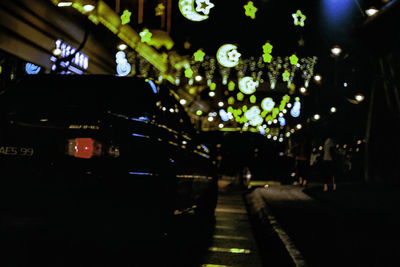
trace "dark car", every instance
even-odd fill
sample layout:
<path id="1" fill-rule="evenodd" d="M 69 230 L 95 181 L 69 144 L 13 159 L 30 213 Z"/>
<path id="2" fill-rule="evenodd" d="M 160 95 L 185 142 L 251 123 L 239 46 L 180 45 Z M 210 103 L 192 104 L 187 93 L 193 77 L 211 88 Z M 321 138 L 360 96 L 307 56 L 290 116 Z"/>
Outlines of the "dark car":
<path id="1" fill-rule="evenodd" d="M 0 94 L 0 167 L 1 171 L 0 196 L 3 230 L 24 225 L 31 227 L 61 227 L 71 235 L 94 237 L 120 237 L 128 239 L 154 240 L 164 236 L 171 228 L 175 217 L 190 214 L 213 218 L 217 195 L 217 184 L 214 166 L 210 160 L 208 148 L 202 144 L 183 108 L 173 96 L 169 88 L 157 85 L 152 81 L 139 78 L 96 75 L 73 76 L 67 75 L 43 75 L 25 78 Z"/>

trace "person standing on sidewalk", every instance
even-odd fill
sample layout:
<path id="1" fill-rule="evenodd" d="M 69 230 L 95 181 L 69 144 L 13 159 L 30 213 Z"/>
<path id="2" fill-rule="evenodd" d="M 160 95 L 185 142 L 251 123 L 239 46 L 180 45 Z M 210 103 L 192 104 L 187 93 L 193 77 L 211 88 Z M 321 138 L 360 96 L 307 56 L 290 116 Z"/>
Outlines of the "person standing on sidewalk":
<path id="1" fill-rule="evenodd" d="M 310 156 L 312 148 L 311 145 L 311 141 L 310 137 L 308 133 L 304 134 L 303 134 L 297 144 L 297 152 L 295 156 L 296 166 L 296 174 L 298 178 L 298 184 L 302 186 L 307 186 L 307 185 L 309 178 L 309 174 Z"/>
<path id="2" fill-rule="evenodd" d="M 335 144 L 333 139 L 329 136 L 325 139 L 324 145 L 322 162 L 322 166 L 324 182 L 323 191 L 328 191 L 328 184 L 332 183 L 332 190 L 336 190 L 335 173 L 336 167 L 334 159 L 335 159 Z"/>

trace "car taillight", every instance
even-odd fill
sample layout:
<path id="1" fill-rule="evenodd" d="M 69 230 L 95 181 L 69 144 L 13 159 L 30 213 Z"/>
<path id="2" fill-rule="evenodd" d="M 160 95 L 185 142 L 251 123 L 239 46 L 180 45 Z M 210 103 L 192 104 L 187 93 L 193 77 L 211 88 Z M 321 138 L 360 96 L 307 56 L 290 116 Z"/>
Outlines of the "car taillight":
<path id="1" fill-rule="evenodd" d="M 93 157 L 104 156 L 108 156 L 118 158 L 120 154 L 119 146 L 111 144 L 112 145 L 105 145 L 98 141 L 91 138 L 76 138 L 74 139 L 69 139 L 66 148 L 66 154 L 73 157 L 89 159 Z"/>
<path id="2" fill-rule="evenodd" d="M 93 157 L 94 156 L 101 156 L 102 154 L 102 144 L 99 142 L 91 138 L 76 138 L 74 139 L 69 139 L 68 141 L 67 150 L 67 154 L 78 158 L 84 158 L 88 159 Z"/>

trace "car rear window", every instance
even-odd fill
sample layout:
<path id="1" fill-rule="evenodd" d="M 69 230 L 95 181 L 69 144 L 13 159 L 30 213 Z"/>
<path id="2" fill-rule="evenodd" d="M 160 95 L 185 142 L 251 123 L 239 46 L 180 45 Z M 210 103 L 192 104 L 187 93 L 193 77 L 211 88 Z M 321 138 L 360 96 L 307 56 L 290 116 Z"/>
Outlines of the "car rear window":
<path id="1" fill-rule="evenodd" d="M 110 76 L 99 76 L 95 75 L 79 76 L 60 76 L 47 76 L 28 78 L 16 84 L 12 87 L 2 96 L 9 112 L 14 112 L 18 119 L 25 121 L 49 120 L 58 121 L 81 118 L 84 119 L 97 119 L 106 112 L 110 112 L 124 115 L 130 117 L 150 116 L 154 113 L 157 97 L 152 87 L 146 81 L 136 78 L 126 78 Z"/>

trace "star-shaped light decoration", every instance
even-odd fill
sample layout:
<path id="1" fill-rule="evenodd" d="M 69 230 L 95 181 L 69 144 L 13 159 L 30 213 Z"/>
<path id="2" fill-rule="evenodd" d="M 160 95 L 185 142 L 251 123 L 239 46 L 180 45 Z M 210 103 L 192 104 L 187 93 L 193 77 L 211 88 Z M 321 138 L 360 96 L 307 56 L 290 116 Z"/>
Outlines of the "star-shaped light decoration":
<path id="1" fill-rule="evenodd" d="M 293 55 L 289 57 L 290 61 L 290 62 L 292 65 L 296 65 L 297 64 L 299 59 L 298 58 L 294 53 Z"/>
<path id="2" fill-rule="evenodd" d="M 141 32 L 139 34 L 141 38 L 141 42 L 146 43 L 147 43 L 151 41 L 152 33 L 146 28 Z"/>
<path id="3" fill-rule="evenodd" d="M 290 75 L 289 71 L 288 70 L 284 70 L 286 71 L 282 74 L 283 81 L 287 81 L 285 82 L 289 81 Z"/>
<path id="4" fill-rule="evenodd" d="M 200 62 L 202 62 L 204 59 L 205 53 L 200 49 L 198 50 L 193 54 L 195 61 Z"/>
<path id="5" fill-rule="evenodd" d="M 130 18 L 132 13 L 128 10 L 124 10 L 123 14 L 121 16 L 121 24 L 124 25 L 129 23 L 130 22 Z"/>
<path id="6" fill-rule="evenodd" d="M 255 19 L 255 14 L 257 11 L 258 10 L 254 5 L 252 1 L 249 1 L 245 6 L 244 4 L 245 11 L 245 15 L 251 17 L 249 18 Z"/>
<path id="7" fill-rule="evenodd" d="M 184 73 L 185 73 L 185 77 L 187 78 L 191 78 L 193 75 L 193 70 L 189 68 L 187 68 Z"/>
<path id="8" fill-rule="evenodd" d="M 239 59 L 241 55 L 238 51 L 234 49 L 227 53 L 228 59 L 233 62 L 237 62 Z"/>
<path id="9" fill-rule="evenodd" d="M 160 3 L 156 6 L 155 10 L 155 14 L 156 16 L 160 16 L 164 15 L 165 7 L 163 4 L 164 3 Z"/>
<path id="10" fill-rule="evenodd" d="M 272 57 L 270 54 L 265 54 L 267 53 L 263 54 L 263 61 L 267 63 L 271 63 Z"/>
<path id="11" fill-rule="evenodd" d="M 206 15 L 208 15 L 210 11 L 210 9 L 214 7 L 214 4 L 209 1 L 211 0 L 196 0 L 197 8 L 196 6 L 196 11 L 198 12 L 202 12 Z"/>
<path id="12" fill-rule="evenodd" d="M 293 13 L 292 16 L 294 19 L 294 24 L 295 26 L 299 26 L 304 27 L 304 22 L 306 18 L 306 16 L 302 14 L 303 13 L 299 10 L 297 10 L 296 13 Z"/>
<path id="13" fill-rule="evenodd" d="M 262 49 L 263 47 L 263 52 L 266 54 L 270 54 L 272 52 L 273 46 L 268 42 L 267 42 L 263 45 Z"/>

